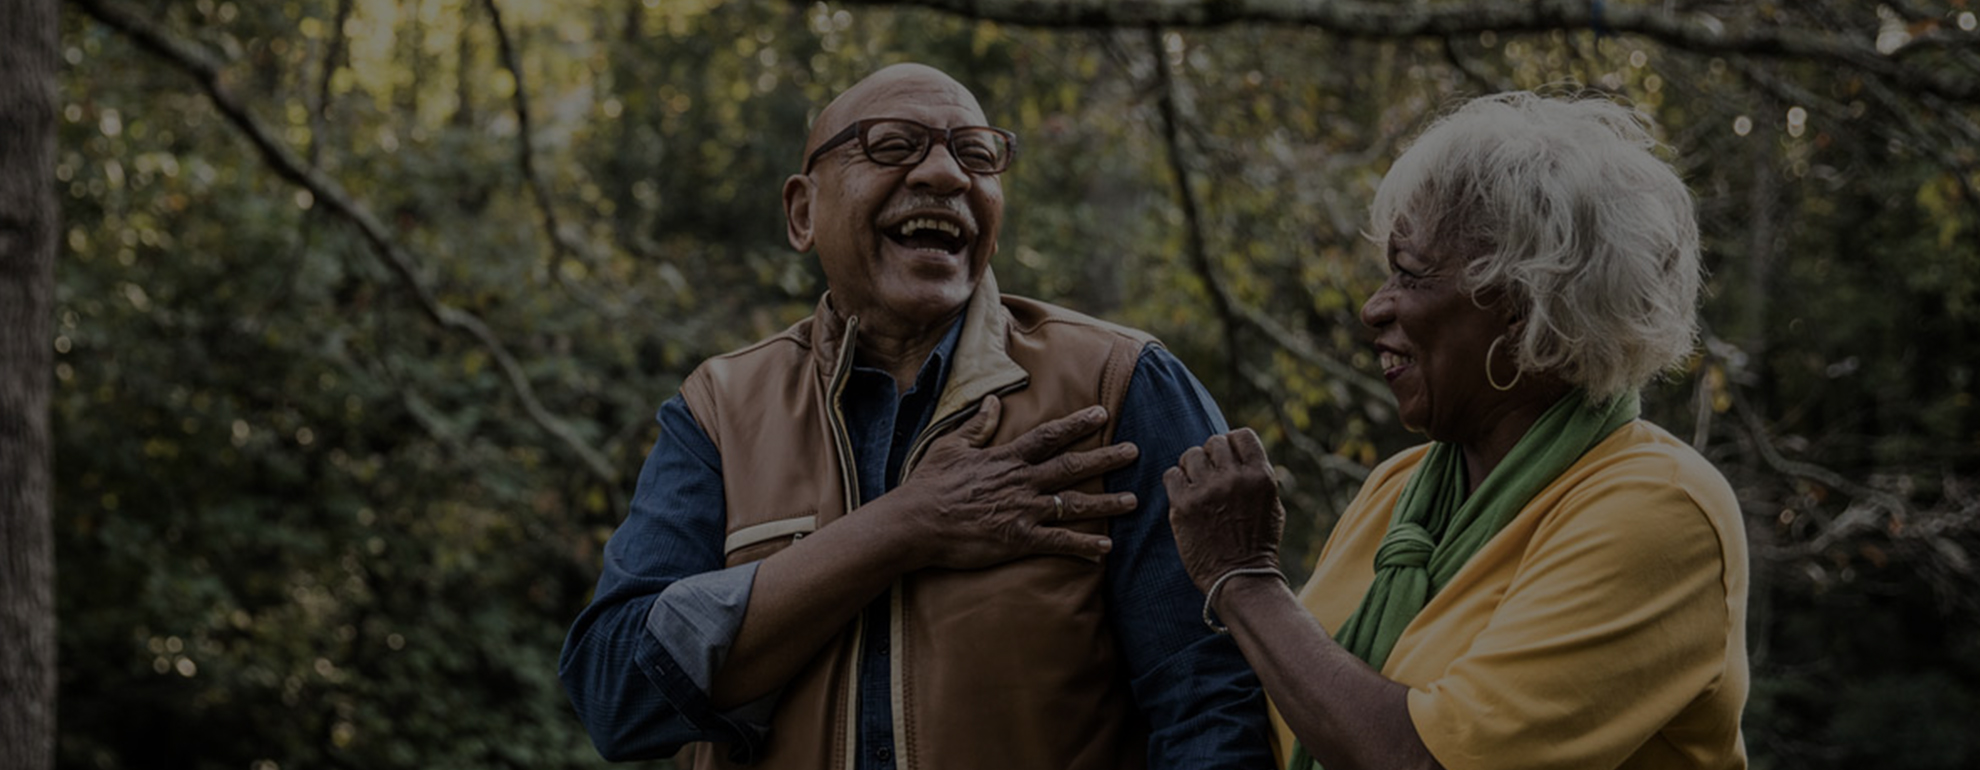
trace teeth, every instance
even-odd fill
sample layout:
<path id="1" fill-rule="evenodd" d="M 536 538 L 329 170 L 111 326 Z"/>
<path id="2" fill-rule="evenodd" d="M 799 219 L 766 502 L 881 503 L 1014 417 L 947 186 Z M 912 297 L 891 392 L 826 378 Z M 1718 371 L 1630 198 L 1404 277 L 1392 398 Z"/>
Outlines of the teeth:
<path id="1" fill-rule="evenodd" d="M 922 230 L 935 230 L 957 238 L 961 237 L 961 232 L 959 227 L 953 223 L 929 218 L 916 218 L 903 223 L 899 228 L 900 236 L 909 237 Z"/>
<path id="2" fill-rule="evenodd" d="M 1385 352 L 1380 354 L 1380 364 L 1383 370 L 1390 370 L 1402 366 L 1415 363 L 1413 357 L 1404 356 L 1396 353 Z"/>

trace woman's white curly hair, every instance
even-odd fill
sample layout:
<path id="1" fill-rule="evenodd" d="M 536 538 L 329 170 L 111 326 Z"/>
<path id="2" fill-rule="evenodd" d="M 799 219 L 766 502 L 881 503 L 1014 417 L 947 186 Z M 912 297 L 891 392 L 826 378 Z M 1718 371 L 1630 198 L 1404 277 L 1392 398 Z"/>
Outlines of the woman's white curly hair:
<path id="1" fill-rule="evenodd" d="M 1516 304 L 1527 323 L 1513 348 L 1522 371 L 1546 371 L 1586 390 L 1597 401 L 1634 390 L 1686 360 L 1698 338 L 1696 307 L 1702 279 L 1693 196 L 1669 165 L 1654 154 L 1659 147 L 1652 119 L 1606 98 L 1512 92 L 1473 99 L 1432 124 L 1392 166 L 1375 195 L 1370 236 L 1386 252 L 1389 239 L 1399 232 L 1426 235 L 1418 241 L 1474 256 L 1464 270 L 1464 289 L 1474 296 L 1496 290 Z"/>

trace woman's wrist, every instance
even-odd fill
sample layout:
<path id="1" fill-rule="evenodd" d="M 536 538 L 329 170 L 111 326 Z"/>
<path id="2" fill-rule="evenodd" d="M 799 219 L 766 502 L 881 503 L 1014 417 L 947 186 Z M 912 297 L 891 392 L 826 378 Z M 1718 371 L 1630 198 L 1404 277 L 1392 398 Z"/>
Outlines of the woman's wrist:
<path id="1" fill-rule="evenodd" d="M 1260 566 L 1231 568 L 1219 575 L 1206 592 L 1202 615 L 1203 622 L 1214 633 L 1221 635 L 1231 632 L 1228 626 L 1218 623 L 1214 616 L 1213 607 L 1219 596 L 1234 579 L 1250 576 L 1269 576 L 1277 578 L 1283 583 L 1285 578 L 1282 572 L 1276 567 Z"/>

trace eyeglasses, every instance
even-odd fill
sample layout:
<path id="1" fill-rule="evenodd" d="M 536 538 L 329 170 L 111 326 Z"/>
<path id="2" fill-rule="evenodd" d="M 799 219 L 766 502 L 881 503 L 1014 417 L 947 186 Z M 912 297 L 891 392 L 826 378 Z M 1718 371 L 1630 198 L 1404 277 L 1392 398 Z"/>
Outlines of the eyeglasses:
<path id="1" fill-rule="evenodd" d="M 819 157 L 856 137 L 866 157 L 875 163 L 886 166 L 912 166 L 923 162 L 934 143 L 942 142 L 962 168 L 975 175 L 997 175 L 1008 168 L 1016 152 L 1016 135 L 1009 130 L 985 126 L 967 126 L 944 129 L 927 126 L 911 120 L 891 118 L 861 119 L 822 143 L 806 161 L 803 173 L 807 174 Z"/>

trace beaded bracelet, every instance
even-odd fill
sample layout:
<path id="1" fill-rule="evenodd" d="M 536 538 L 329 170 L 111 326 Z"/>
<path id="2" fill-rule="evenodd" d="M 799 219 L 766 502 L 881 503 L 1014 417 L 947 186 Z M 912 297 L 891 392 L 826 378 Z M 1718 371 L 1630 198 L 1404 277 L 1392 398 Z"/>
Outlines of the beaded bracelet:
<path id="1" fill-rule="evenodd" d="M 1217 578 L 1206 593 L 1206 597 L 1202 612 L 1202 620 L 1208 628 L 1218 635 L 1227 635 L 1230 631 L 1229 627 L 1218 624 L 1212 617 L 1212 604 L 1221 589 L 1230 578 L 1241 575 L 1261 575 L 1268 574 L 1285 579 L 1283 575 L 1276 567 L 1247 567 L 1229 570 Z"/>

